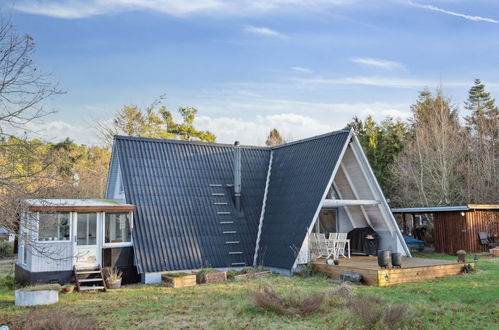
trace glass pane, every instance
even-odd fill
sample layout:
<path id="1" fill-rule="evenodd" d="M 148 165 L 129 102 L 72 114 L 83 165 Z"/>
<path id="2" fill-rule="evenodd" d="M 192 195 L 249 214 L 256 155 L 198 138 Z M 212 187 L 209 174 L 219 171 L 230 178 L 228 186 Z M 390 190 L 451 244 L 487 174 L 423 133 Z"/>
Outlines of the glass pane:
<path id="1" fill-rule="evenodd" d="M 330 233 L 335 233 L 336 231 L 336 210 L 322 210 L 319 215 L 319 229 L 320 233 L 325 233 L 327 238 L 329 234 Z"/>
<path id="2" fill-rule="evenodd" d="M 105 220 L 105 242 L 109 243 L 130 242 L 131 240 L 129 217 L 129 213 L 106 213 Z"/>
<path id="3" fill-rule="evenodd" d="M 40 213 L 39 216 L 38 241 L 64 241 L 70 239 L 70 231 L 69 212 L 61 212 L 59 213 Z"/>
<path id="4" fill-rule="evenodd" d="M 96 245 L 97 225 L 97 213 L 78 213 L 77 220 L 77 245 Z"/>

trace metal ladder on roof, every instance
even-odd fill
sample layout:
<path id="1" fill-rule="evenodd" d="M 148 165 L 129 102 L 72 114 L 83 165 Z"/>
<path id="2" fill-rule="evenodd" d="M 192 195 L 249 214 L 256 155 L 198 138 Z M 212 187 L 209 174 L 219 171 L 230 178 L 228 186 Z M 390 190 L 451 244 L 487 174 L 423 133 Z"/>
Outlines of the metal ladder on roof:
<path id="1" fill-rule="evenodd" d="M 232 230 L 224 228 L 230 225 L 234 225 L 234 217 L 232 212 L 223 209 L 215 211 L 218 216 L 226 217 L 229 219 L 225 219 L 219 222 L 222 228 L 222 233 L 226 239 L 225 244 L 229 246 L 229 256 L 243 255 L 241 248 L 240 241 L 233 237 L 238 234 L 236 230 Z M 229 206 L 227 192 L 211 192 L 211 196 L 213 200 L 213 205 L 217 208 L 221 208 L 225 206 Z M 235 262 L 231 262 L 231 266 L 246 266 L 246 262 L 236 260 Z M 218 183 L 211 183 L 208 187 L 215 188 L 223 188 L 223 185 Z"/>

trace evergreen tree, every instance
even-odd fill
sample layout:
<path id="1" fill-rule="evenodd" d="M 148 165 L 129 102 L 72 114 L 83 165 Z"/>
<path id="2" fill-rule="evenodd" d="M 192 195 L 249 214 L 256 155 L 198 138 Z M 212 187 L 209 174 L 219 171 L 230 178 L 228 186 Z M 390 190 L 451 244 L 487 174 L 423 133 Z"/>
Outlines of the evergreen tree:
<path id="1" fill-rule="evenodd" d="M 408 127 L 404 122 L 390 118 L 385 119 L 380 123 L 378 123 L 369 115 L 364 122 L 355 116 L 347 126 L 354 129 L 356 133 L 384 193 L 389 197 L 393 189 L 392 180 L 391 166 L 395 158 L 401 151 L 408 133 Z"/>
<path id="2" fill-rule="evenodd" d="M 270 131 L 270 132 L 265 143 L 268 147 L 280 145 L 286 143 L 285 139 L 283 138 L 282 137 L 276 128 L 275 128 Z"/>
<path id="3" fill-rule="evenodd" d="M 497 139 L 499 131 L 499 112 L 498 108 L 495 104 L 495 99 L 491 98 L 490 93 L 485 91 L 485 86 L 479 79 L 475 79 L 474 84 L 469 90 L 468 99 L 465 103 L 465 108 L 472 113 L 464 119 L 466 119 L 467 128 L 470 129 L 472 133 L 480 137 L 491 139 Z"/>

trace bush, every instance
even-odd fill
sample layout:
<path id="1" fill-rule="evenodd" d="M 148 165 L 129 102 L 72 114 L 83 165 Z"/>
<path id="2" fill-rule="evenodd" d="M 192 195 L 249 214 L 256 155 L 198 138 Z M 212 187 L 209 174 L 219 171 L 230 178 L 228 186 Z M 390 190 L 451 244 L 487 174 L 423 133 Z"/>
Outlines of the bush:
<path id="1" fill-rule="evenodd" d="M 397 328 L 400 326 L 411 322 L 415 315 L 407 306 L 400 304 L 394 305 L 390 305 L 379 298 L 374 296 L 362 297 L 358 296 L 348 302 L 347 305 L 359 318 L 364 324 L 372 328 L 378 323 L 389 328 Z"/>
<path id="2" fill-rule="evenodd" d="M 13 290 L 17 288 L 17 284 L 16 284 L 13 276 L 11 275 L 7 275 L 7 276 L 0 280 L 0 286 L 9 290 Z"/>
<path id="3" fill-rule="evenodd" d="M 12 242 L 4 241 L 0 241 L 0 258 L 8 258 L 13 257 L 13 244 Z"/>
<path id="4" fill-rule="evenodd" d="M 31 313 L 23 328 L 29 330 L 64 330 L 68 329 L 75 330 L 91 330 L 98 329 L 98 325 L 95 320 L 86 316 L 83 318 L 76 318 L 76 317 L 60 311 L 48 313 L 40 311 L 40 312 Z"/>
<path id="5" fill-rule="evenodd" d="M 353 295 L 353 290 L 350 284 L 342 283 L 342 284 L 329 292 L 329 294 L 331 297 L 338 298 L 343 298 L 343 299 L 352 297 Z"/>
<path id="6" fill-rule="evenodd" d="M 285 315 L 302 315 L 302 316 L 311 314 L 319 310 L 324 300 L 324 294 L 317 294 L 304 298 L 293 297 L 288 299 L 283 298 L 270 287 L 265 287 L 255 293 L 254 299 L 257 305 L 262 309 Z"/>

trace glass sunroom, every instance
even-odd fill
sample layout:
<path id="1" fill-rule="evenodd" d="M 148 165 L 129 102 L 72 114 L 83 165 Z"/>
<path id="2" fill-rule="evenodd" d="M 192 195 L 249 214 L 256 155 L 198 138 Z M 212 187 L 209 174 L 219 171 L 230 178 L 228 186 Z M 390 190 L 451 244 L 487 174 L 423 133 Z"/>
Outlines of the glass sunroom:
<path id="1" fill-rule="evenodd" d="M 84 267 L 109 266 L 122 268 L 127 277 L 137 276 L 134 266 L 132 231 L 133 227 L 133 212 L 136 206 L 108 200 L 84 199 L 45 199 L 43 200 L 27 200 L 23 201 L 24 210 L 21 219 L 19 234 L 19 249 L 18 260 L 16 264 L 16 281 L 25 284 L 46 283 L 55 282 L 63 284 L 70 281 L 74 267 L 80 268 Z"/>

